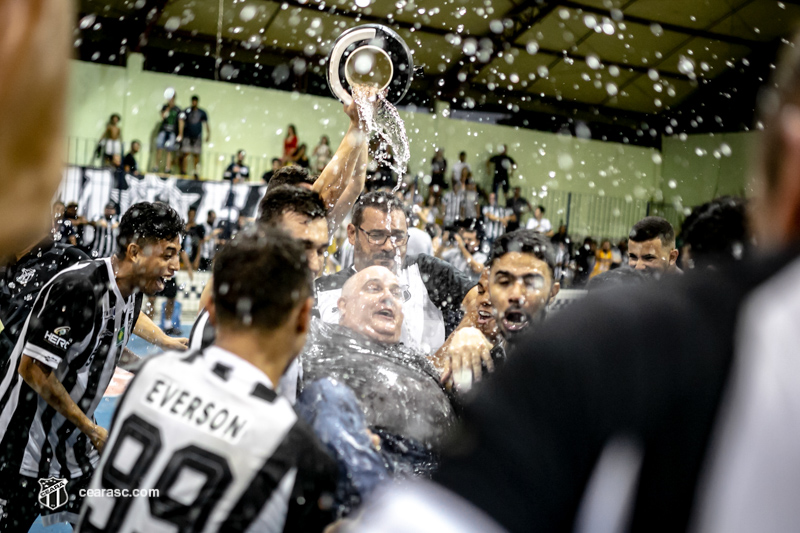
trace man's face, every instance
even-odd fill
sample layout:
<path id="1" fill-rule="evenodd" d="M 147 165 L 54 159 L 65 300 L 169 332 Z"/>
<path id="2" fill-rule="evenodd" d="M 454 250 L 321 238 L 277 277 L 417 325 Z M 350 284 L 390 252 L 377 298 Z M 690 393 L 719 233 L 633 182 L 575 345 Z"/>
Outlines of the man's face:
<path id="1" fill-rule="evenodd" d="M 239 152 L 237 155 L 237 160 L 240 164 L 244 162 L 246 154 L 243 152 Z"/>
<path id="2" fill-rule="evenodd" d="M 537 220 L 541 220 L 541 219 L 543 215 L 541 208 L 537 207 L 536 207 L 534 211 L 534 216 Z"/>
<path id="3" fill-rule="evenodd" d="M 64 204 L 58 203 L 53 205 L 53 216 L 55 219 L 59 219 L 63 218 L 65 212 L 65 208 Z"/>
<path id="4" fill-rule="evenodd" d="M 390 343 L 397 343 L 400 337 L 403 319 L 403 291 L 396 276 L 385 267 L 373 266 L 360 271 L 348 281 L 337 304 L 340 312 L 340 324 L 379 342 Z"/>
<path id="5" fill-rule="evenodd" d="M 188 223 L 194 223 L 196 218 L 196 210 L 192 209 L 188 211 L 188 215 L 187 218 Z"/>
<path id="6" fill-rule="evenodd" d="M 199 103 L 197 99 L 192 99 L 191 104 L 192 104 L 192 108 L 197 108 Z"/>
<path id="7" fill-rule="evenodd" d="M 506 339 L 518 334 L 526 328 L 535 320 L 540 317 L 550 299 L 558 292 L 558 284 L 554 283 L 548 265 L 530 253 L 510 252 L 494 260 L 489 275 L 489 291 L 491 303 L 498 326 L 503 335 Z"/>
<path id="8" fill-rule="evenodd" d="M 327 221 L 324 217 L 311 219 L 305 215 L 295 212 L 287 212 L 282 215 L 280 225 L 294 238 L 302 241 L 305 245 L 309 267 L 314 273 L 315 277 L 320 276 L 324 270 L 325 256 L 328 246 L 328 226 Z"/>
<path id="9" fill-rule="evenodd" d="M 496 203 L 496 194 L 494 193 L 490 193 L 489 197 L 489 201 L 490 205 L 495 205 Z"/>
<path id="10" fill-rule="evenodd" d="M 138 142 L 134 142 L 136 143 L 132 143 L 131 148 L 131 152 L 134 154 L 138 153 L 140 149 L 140 146 Z"/>
<path id="11" fill-rule="evenodd" d="M 112 206 L 105 207 L 104 214 L 105 218 L 109 218 L 113 217 L 116 213 L 116 209 Z"/>
<path id="12" fill-rule="evenodd" d="M 275 171 L 279 170 L 281 167 L 281 162 L 279 161 L 272 161 L 272 170 Z"/>
<path id="13" fill-rule="evenodd" d="M 478 251 L 479 247 L 479 243 L 476 231 L 468 231 L 461 229 L 460 233 L 464 242 L 465 246 L 470 253 L 474 253 Z"/>
<path id="14" fill-rule="evenodd" d="M 666 272 L 672 264 L 674 264 L 677 258 L 677 251 L 669 247 L 664 246 L 660 239 L 656 238 L 642 242 L 629 241 L 629 266 L 634 269 L 644 271 L 646 274 L 658 277 Z"/>
<path id="15" fill-rule="evenodd" d="M 476 299 L 477 315 L 477 327 L 490 341 L 494 342 L 497 336 L 498 332 L 497 322 L 493 310 L 488 289 L 489 283 L 489 269 L 484 269 L 477 285 L 477 295 Z"/>
<path id="16" fill-rule="evenodd" d="M 153 295 L 164 289 L 166 279 L 172 278 L 179 268 L 180 236 L 172 240 L 163 239 L 152 243 L 143 243 L 138 249 L 136 254 L 132 256 L 131 247 L 129 247 L 128 256 L 134 262 L 134 272 L 137 277 L 139 289 L 147 295 Z"/>
<path id="17" fill-rule="evenodd" d="M 610 251 L 611 249 L 611 245 L 609 241 L 604 241 L 601 246 L 602 250 L 606 252 Z"/>
<path id="18" fill-rule="evenodd" d="M 208 224 L 213 226 L 214 222 L 215 224 L 216 216 L 214 212 L 209 212 L 207 216 L 207 222 Z"/>
<path id="19" fill-rule="evenodd" d="M 70 206 L 66 208 L 65 213 L 65 217 L 69 219 L 73 219 L 77 218 L 77 210 L 78 210 L 77 206 Z"/>
<path id="20" fill-rule="evenodd" d="M 521 189 L 517 187 L 515 188 L 514 189 L 514 198 L 517 199 L 520 197 L 521 193 Z"/>
<path id="21" fill-rule="evenodd" d="M 377 209 L 369 207 L 364 210 L 363 216 L 360 228 L 352 224 L 348 225 L 348 238 L 354 246 L 354 267 L 359 271 L 370 266 L 379 265 L 396 272 L 402 264 L 406 256 L 408 235 L 407 223 L 403 211 L 398 209 L 392 209 L 390 213 L 385 213 Z"/>

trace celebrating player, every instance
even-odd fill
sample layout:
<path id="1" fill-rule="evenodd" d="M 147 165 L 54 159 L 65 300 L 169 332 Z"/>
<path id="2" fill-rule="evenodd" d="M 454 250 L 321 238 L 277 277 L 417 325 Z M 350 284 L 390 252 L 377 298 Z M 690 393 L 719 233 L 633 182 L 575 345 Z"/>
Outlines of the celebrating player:
<path id="1" fill-rule="evenodd" d="M 107 437 L 107 432 L 93 421 L 92 415 L 112 377 L 118 361 L 126 345 L 141 307 L 142 293 L 152 294 L 164 288 L 164 279 L 172 277 L 178 266 L 178 254 L 183 224 L 179 215 L 165 204 L 144 202 L 131 206 L 119 225 L 118 252 L 113 257 L 81 262 L 61 272 L 42 288 L 11 355 L 0 367 L 0 461 L 0 501 L 4 502 L 0 531 L 27 530 L 40 511 L 77 512 L 80 504 L 79 489 L 88 483 Z M 65 485 L 70 498 L 42 498 L 53 478 Z M 41 508 L 37 499 L 46 501 Z"/>
<path id="2" fill-rule="evenodd" d="M 90 486 L 93 498 L 87 498 L 78 530 L 84 532 L 105 531 L 118 533 L 173 530 L 210 532 L 215 531 L 320 531 L 330 522 L 336 467 L 308 427 L 299 419 L 288 400 L 274 392 L 283 372 L 304 346 L 313 305 L 312 280 L 304 245 L 280 230 L 261 227 L 241 233 L 221 250 L 215 259 L 213 303 L 209 307 L 210 320 L 216 324 L 216 344 L 187 354 L 172 352 L 146 361 L 129 387 L 116 412 L 108 446 Z M 134 497 L 133 489 L 147 491 L 147 497 Z"/>

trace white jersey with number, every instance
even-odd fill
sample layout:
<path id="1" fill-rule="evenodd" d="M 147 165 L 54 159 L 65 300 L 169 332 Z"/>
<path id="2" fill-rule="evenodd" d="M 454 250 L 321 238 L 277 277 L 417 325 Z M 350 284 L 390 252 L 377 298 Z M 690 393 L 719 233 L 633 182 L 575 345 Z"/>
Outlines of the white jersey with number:
<path id="1" fill-rule="evenodd" d="M 315 531 L 324 520 L 318 511 L 321 495 L 331 489 L 335 466 L 286 399 L 276 394 L 267 376 L 248 362 L 214 345 L 200 352 L 170 353 L 148 360 L 131 383 L 116 412 L 109 438 L 85 499 L 78 531 L 148 532 L 196 531 L 201 532 L 232 531 L 280 532 L 287 530 Z"/>

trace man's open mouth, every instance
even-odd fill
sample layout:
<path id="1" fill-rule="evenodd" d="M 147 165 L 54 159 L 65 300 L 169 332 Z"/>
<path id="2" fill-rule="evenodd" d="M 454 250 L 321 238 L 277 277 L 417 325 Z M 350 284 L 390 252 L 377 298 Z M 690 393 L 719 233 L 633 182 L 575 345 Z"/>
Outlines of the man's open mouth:
<path id="1" fill-rule="evenodd" d="M 503 317 L 503 323 L 505 328 L 510 331 L 518 331 L 524 328 L 528 325 L 529 319 L 528 315 L 522 311 L 512 310 L 508 310 Z"/>
<path id="2" fill-rule="evenodd" d="M 492 314 L 488 311 L 482 310 L 478 310 L 478 322 L 482 324 L 488 323 L 492 318 Z"/>
<path id="3" fill-rule="evenodd" d="M 387 320 L 394 320 L 395 318 L 395 314 L 393 310 L 389 308 L 383 308 L 375 313 L 375 316 L 376 315 L 383 318 Z"/>

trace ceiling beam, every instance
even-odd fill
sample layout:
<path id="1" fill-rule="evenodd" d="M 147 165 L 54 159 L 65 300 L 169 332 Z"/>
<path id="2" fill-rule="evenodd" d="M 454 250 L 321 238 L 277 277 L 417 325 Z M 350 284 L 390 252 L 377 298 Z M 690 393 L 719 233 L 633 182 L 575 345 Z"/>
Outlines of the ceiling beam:
<path id="1" fill-rule="evenodd" d="M 719 41 L 726 43 L 744 46 L 751 48 L 761 45 L 763 41 L 757 41 L 736 36 L 732 36 L 702 29 L 696 29 L 669 23 L 656 21 L 654 20 L 627 14 L 623 12 L 623 21 L 648 26 L 656 24 L 660 25 L 664 30 L 682 34 L 693 37 Z M 582 4 L 572 0 L 559 0 L 560 7 L 565 7 L 571 9 L 604 16 L 611 18 L 610 10 Z M 732 15 L 735 11 L 725 17 Z"/>

